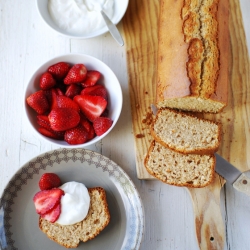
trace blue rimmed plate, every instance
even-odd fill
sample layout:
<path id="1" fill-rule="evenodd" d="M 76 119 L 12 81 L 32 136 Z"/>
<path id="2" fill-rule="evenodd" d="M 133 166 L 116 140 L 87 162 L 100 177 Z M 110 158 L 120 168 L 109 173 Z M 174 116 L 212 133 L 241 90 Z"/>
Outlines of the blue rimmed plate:
<path id="1" fill-rule="evenodd" d="M 133 183 L 126 173 L 115 163 L 106 157 L 95 152 L 83 149 L 57 149 L 43 154 L 33 159 L 24 165 L 12 178 L 6 187 L 0 199 L 0 245 L 1 249 L 39 250 L 50 249 L 57 250 L 65 248 L 50 240 L 38 227 L 38 216 L 35 211 L 34 205 L 32 199 L 35 193 L 39 190 L 38 183 L 42 174 L 46 172 L 53 172 L 59 175 L 63 183 L 70 181 L 76 181 L 84 183 L 88 188 L 100 186 L 106 190 L 107 198 L 111 216 L 111 220 L 108 226 L 94 239 L 85 243 L 80 243 L 78 249 L 82 249 L 86 250 L 91 249 L 139 249 L 142 238 L 144 226 L 144 216 L 143 209 L 140 197 Z"/>

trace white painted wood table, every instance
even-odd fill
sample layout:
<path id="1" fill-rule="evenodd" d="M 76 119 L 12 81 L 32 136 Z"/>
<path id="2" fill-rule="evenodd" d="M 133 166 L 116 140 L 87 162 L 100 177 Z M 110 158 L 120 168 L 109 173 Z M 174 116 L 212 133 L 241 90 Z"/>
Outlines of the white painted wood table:
<path id="1" fill-rule="evenodd" d="M 56 148 L 41 140 L 30 130 L 24 115 L 23 96 L 25 87 L 31 75 L 42 63 L 55 56 L 67 53 L 82 53 L 94 56 L 106 63 L 116 74 L 121 84 L 124 100 L 121 116 L 115 128 L 105 139 L 88 149 L 98 152 L 108 157 L 124 169 L 134 182 L 141 196 L 145 211 L 145 231 L 141 246 L 141 250 L 164 249 L 170 250 L 177 249 L 181 250 L 186 249 L 193 250 L 198 249 L 194 226 L 192 206 L 189 195 L 185 188 L 180 188 L 167 185 L 155 180 L 151 181 L 137 179 L 135 164 L 135 155 L 128 85 L 128 78 L 126 68 L 126 53 L 124 47 L 119 47 L 109 33 L 97 38 L 86 40 L 80 40 L 70 39 L 60 36 L 47 27 L 38 14 L 35 0 L 0 0 L 0 119 L 0 192 L 1 194 L 9 180 L 18 169 L 29 160 L 42 153 Z M 223 249 L 240 250 L 250 250 L 250 198 L 236 191 L 227 184 L 222 190 L 221 199 L 221 207 L 226 229 L 226 241 Z M 250 0 L 241 0 L 242 11 L 248 45 L 250 49 Z M 122 30 L 122 24 L 119 24 L 118 28 Z"/>

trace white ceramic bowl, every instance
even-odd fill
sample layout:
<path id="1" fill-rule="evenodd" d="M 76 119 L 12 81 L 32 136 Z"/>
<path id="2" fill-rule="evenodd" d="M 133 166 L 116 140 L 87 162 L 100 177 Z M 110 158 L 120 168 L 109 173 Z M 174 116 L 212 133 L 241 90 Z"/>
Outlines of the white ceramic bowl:
<path id="1" fill-rule="evenodd" d="M 25 112 L 28 120 L 32 128 L 38 136 L 46 141 L 51 143 L 60 147 L 71 148 L 75 148 L 84 147 L 88 146 L 97 142 L 107 135 L 113 128 L 117 122 L 119 118 L 121 112 L 123 100 L 121 87 L 119 82 L 117 78 L 111 69 L 105 64 L 101 61 L 91 56 L 82 54 L 68 54 L 56 57 L 46 62 L 39 67 L 34 73 L 29 80 L 25 90 L 24 100 Z M 49 66 L 62 61 L 67 62 L 71 64 L 82 63 L 86 66 L 88 70 L 97 70 L 102 74 L 102 78 L 99 80 L 100 84 L 104 85 L 108 92 L 108 107 L 109 113 L 108 117 L 114 121 L 110 129 L 101 136 L 97 136 L 91 140 L 83 144 L 74 145 L 70 145 L 66 142 L 62 140 L 57 140 L 44 136 L 37 131 L 38 126 L 36 118 L 37 115 L 35 111 L 27 105 L 26 100 L 28 96 L 40 89 L 39 84 L 39 79 L 42 74 L 47 70 Z"/>
<path id="2" fill-rule="evenodd" d="M 83 35 L 75 34 L 72 32 L 68 32 L 58 27 L 54 22 L 49 14 L 47 4 L 48 6 L 48 0 L 37 0 L 37 8 L 40 15 L 47 25 L 55 31 L 60 34 L 69 37 L 69 38 L 84 39 L 95 37 L 103 34 L 107 32 L 108 28 L 105 26 L 99 30 L 86 34 Z M 114 24 L 118 24 L 124 15 L 127 9 L 129 0 L 114 0 L 114 14 L 111 20 Z"/>

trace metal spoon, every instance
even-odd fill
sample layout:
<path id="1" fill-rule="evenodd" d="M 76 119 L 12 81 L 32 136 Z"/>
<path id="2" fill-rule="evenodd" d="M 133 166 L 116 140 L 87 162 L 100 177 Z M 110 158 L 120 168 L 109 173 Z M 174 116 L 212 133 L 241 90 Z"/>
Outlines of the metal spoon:
<path id="1" fill-rule="evenodd" d="M 118 43 L 121 47 L 122 45 L 123 47 L 124 43 L 123 39 L 119 31 L 115 25 L 109 18 L 102 9 L 101 11 L 100 9 L 100 13 L 101 13 L 104 20 L 109 30 L 109 31 L 113 37 Z"/>

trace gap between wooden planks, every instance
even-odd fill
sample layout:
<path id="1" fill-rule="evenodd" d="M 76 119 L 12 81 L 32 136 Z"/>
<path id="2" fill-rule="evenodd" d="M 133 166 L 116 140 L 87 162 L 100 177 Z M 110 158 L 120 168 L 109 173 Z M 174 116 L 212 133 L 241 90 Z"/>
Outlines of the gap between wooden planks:
<path id="1" fill-rule="evenodd" d="M 158 46 L 158 19 L 160 8 L 160 0 L 135 0 L 130 2 L 125 16 L 123 20 L 124 35 L 126 40 L 127 61 L 127 65 L 129 77 L 129 85 L 136 156 L 136 163 L 137 175 L 139 179 L 155 179 L 149 175 L 144 167 L 144 159 L 152 139 L 148 127 L 144 121 L 150 111 L 150 104 L 154 103 L 156 91 L 157 52 Z M 245 35 L 243 26 L 239 0 L 229 0 L 230 6 L 230 14 L 229 23 L 231 52 L 230 50 L 231 63 L 228 105 L 221 114 L 213 115 L 205 115 L 205 118 L 221 121 L 223 125 L 223 138 L 219 152 L 219 154 L 243 171 L 250 169 L 250 155 L 246 153 L 250 146 L 250 67 Z M 225 231 L 220 209 L 220 191 L 225 182 L 223 178 L 216 174 L 214 182 L 206 188 L 198 189 L 188 189 L 193 203 L 197 242 L 201 249 L 223 249 L 225 242 Z"/>

